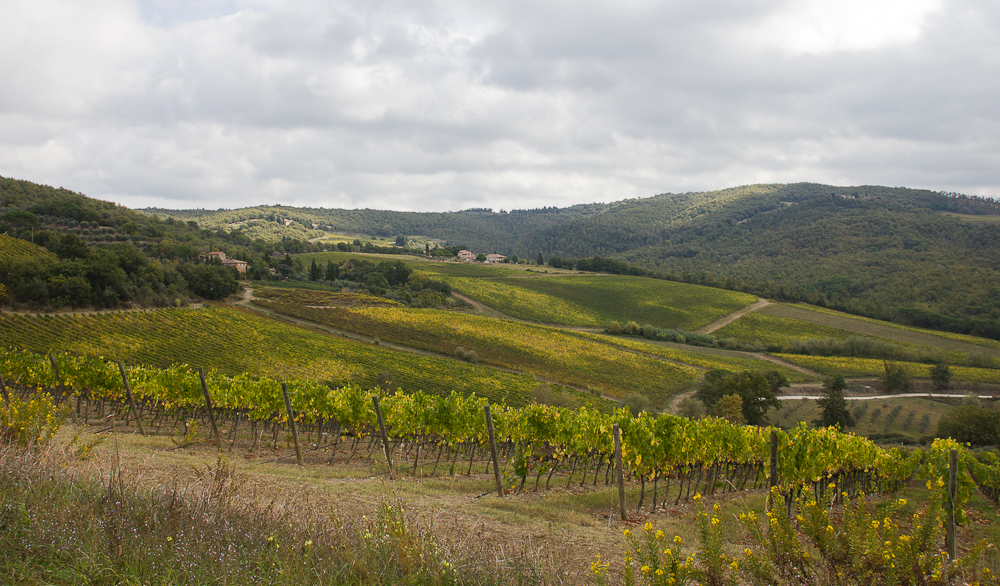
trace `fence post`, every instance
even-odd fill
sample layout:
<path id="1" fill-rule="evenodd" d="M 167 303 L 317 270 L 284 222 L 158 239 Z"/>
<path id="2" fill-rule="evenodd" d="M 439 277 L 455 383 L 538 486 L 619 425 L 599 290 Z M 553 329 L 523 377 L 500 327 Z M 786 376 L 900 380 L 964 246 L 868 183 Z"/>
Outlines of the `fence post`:
<path id="1" fill-rule="evenodd" d="M 946 527 L 946 547 L 948 556 L 951 561 L 957 559 L 957 554 L 956 531 L 955 526 L 956 522 L 955 515 L 957 495 L 958 457 L 958 451 L 954 449 L 950 451 L 948 491 Z"/>
<path id="2" fill-rule="evenodd" d="M 504 494 L 500 471 L 494 430 L 492 417 L 489 404 L 485 404 L 485 417 L 493 467 L 494 471 L 496 485 L 498 496 L 503 497 Z"/>
<path id="3" fill-rule="evenodd" d="M 221 439 L 217 425 L 212 401 L 210 395 L 207 385 L 203 368 L 199 368 L 199 377 L 205 398 L 213 435 L 217 449 L 221 452 L 222 448 Z"/>
<path id="4" fill-rule="evenodd" d="M 291 406 L 290 399 L 286 383 L 282 383 L 282 390 L 290 427 L 296 452 L 296 461 L 299 466 L 303 466 L 303 460 L 296 427 L 294 413 Z"/>
<path id="5" fill-rule="evenodd" d="M 67 400 L 66 394 L 66 388 L 62 378 L 60 370 L 58 366 L 57 361 L 51 351 L 48 355 L 49 360 L 55 374 L 62 396 L 62 400 Z M 80 417 L 80 397 L 77 398 L 76 412 L 72 420 L 75 421 Z"/>
<path id="6" fill-rule="evenodd" d="M 777 430 L 771 429 L 770 434 L 769 476 L 768 485 L 768 493 L 766 501 L 766 511 L 771 511 L 773 507 L 773 501 L 772 488 L 778 485 L 779 481 L 778 474 L 778 443 Z"/>
<path id="7" fill-rule="evenodd" d="M 628 519 L 626 508 L 625 490 L 624 483 L 623 468 L 621 446 L 620 427 L 616 422 L 613 426 L 614 446 L 614 452 L 616 471 L 616 480 L 618 488 L 620 515 L 622 521 L 627 521 Z"/>
<path id="8" fill-rule="evenodd" d="M 385 456 L 386 456 L 389 469 L 389 476 L 391 480 L 395 478 L 394 468 L 391 456 L 391 451 L 383 416 L 380 406 L 378 395 L 373 395 L 372 397 L 382 440 Z"/>
<path id="9" fill-rule="evenodd" d="M 128 402 L 129 402 L 129 412 L 130 414 L 134 413 L 135 415 L 138 428 L 141 435 L 145 436 L 145 432 L 141 420 L 127 377 L 122 361 L 118 360 L 118 364 L 125 388 Z M 128 415 L 126 421 L 126 426 L 128 422 Z"/>

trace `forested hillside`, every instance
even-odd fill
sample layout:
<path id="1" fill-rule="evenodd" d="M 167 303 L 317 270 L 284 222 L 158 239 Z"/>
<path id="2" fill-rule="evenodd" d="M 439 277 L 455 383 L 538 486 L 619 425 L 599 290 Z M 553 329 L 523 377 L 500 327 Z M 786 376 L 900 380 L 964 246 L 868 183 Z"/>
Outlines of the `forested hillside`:
<path id="1" fill-rule="evenodd" d="M 837 187 L 816 184 L 754 185 L 703 193 L 667 194 L 612 203 L 495 212 L 488 209 L 428 213 L 263 206 L 238 210 L 150 210 L 140 213 L 70 191 L 0 178 L 0 211 L 4 231 L 54 250 L 63 262 L 73 261 L 76 240 L 129 256 L 127 244 L 141 250 L 143 257 L 183 263 L 208 250 L 224 250 L 229 256 L 248 261 L 254 277 L 277 268 L 285 277 L 305 270 L 290 263 L 279 266 L 273 254 L 320 250 L 306 240 L 331 233 L 387 238 L 420 236 L 480 252 L 497 252 L 535 260 L 539 254 L 551 265 L 594 271 L 618 263 L 612 272 L 648 275 L 721 287 L 786 300 L 803 301 L 910 324 L 1000 338 L 1000 204 L 990 199 L 912 189 L 871 186 Z M 163 283 L 171 291 L 185 291 L 181 279 L 132 278 Z M 29 279 L 6 285 L 21 297 L 29 296 Z M 69 278 L 82 273 L 64 265 L 56 272 Z M 120 285 L 118 299 L 133 295 Z"/>

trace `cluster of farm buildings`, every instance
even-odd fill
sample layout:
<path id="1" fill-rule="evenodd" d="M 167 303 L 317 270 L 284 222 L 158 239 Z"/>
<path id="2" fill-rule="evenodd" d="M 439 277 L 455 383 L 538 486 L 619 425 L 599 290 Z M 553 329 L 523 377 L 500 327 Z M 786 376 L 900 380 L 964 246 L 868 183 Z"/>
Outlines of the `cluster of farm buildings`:
<path id="1" fill-rule="evenodd" d="M 463 262 L 472 262 L 476 260 L 477 255 L 469 250 L 460 250 L 457 254 L 458 259 Z M 499 263 L 504 262 L 508 259 L 506 256 L 499 254 L 487 254 L 485 262 L 488 263 Z"/>

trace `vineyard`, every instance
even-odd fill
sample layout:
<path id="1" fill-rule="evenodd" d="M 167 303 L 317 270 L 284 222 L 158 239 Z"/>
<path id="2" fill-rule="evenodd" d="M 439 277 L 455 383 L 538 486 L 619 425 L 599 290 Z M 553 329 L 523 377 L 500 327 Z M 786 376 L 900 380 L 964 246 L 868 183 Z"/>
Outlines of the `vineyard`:
<path id="1" fill-rule="evenodd" d="M 57 260 L 56 255 L 44 249 L 25 240 L 5 235 L 0 233 L 0 257 L 40 257 L 52 260 Z"/>
<path id="2" fill-rule="evenodd" d="M 452 356 L 458 347 L 475 352 L 477 361 L 505 368 L 526 371 L 570 385 L 600 388 L 605 394 L 620 397 L 630 392 L 639 392 L 659 403 L 692 384 L 697 374 L 696 368 L 670 363 L 552 328 L 437 310 L 383 307 L 365 307 L 318 309 L 286 302 L 260 302 L 259 304 L 275 311 L 391 342 Z"/>
<path id="3" fill-rule="evenodd" d="M 257 312 L 219 305 L 209 305 L 199 309 L 175 309 L 144 312 L 123 312 L 76 315 L 36 315 L 0 314 L 0 338 L 11 347 L 44 353 L 61 350 L 81 355 L 119 357 L 131 363 L 147 364 L 163 368 L 176 364 L 198 364 L 231 376 L 251 371 L 267 377 L 323 381 L 334 385 L 357 384 L 373 387 L 382 373 L 388 373 L 395 384 L 407 391 L 420 391 L 447 396 L 451 391 L 482 396 L 514 405 L 524 404 L 537 384 L 533 377 L 441 358 L 420 356 L 367 344 L 357 343 L 262 316 Z"/>
<path id="4" fill-rule="evenodd" d="M 584 332 L 578 332 L 573 335 L 619 346 L 652 355 L 706 369 L 720 369 L 733 371 L 746 370 L 773 370 L 778 372 L 791 382 L 813 381 L 815 378 L 794 369 L 765 360 L 758 359 L 747 353 L 714 348 L 682 349 L 662 343 L 651 343 L 626 337 L 607 336 Z"/>
<path id="5" fill-rule="evenodd" d="M 455 290 L 514 317 L 538 322 L 603 328 L 611 320 L 650 323 L 658 327 L 693 331 L 755 301 L 755 297 L 746 294 L 657 279 L 608 275 L 603 276 L 582 275 L 508 279 L 448 278 Z"/>
<path id="6" fill-rule="evenodd" d="M 485 398 L 455 393 L 444 396 L 373 393 L 355 385 L 333 388 L 308 380 L 255 379 L 245 374 L 230 376 L 212 370 L 207 375 L 179 365 L 168 368 L 132 367 L 94 357 L 7 351 L 0 353 L 0 386 L 5 404 L 24 404 L 44 388 L 79 421 L 107 426 L 104 431 L 127 428 L 131 422 L 143 433 L 167 433 L 183 422 L 186 429 L 198 420 L 211 422 L 220 449 L 226 441 L 231 449 L 240 438 L 251 449 L 292 432 L 300 463 L 304 461 L 298 445 L 299 430 L 313 449 L 326 448 L 330 456 L 308 458 L 313 463 L 341 459 L 386 457 L 390 476 L 402 471 L 425 475 L 467 473 L 501 459 L 506 486 L 524 491 L 530 478 L 536 491 L 544 474 L 546 490 L 554 479 L 564 484 L 610 482 L 616 449 L 613 430 L 620 429 L 622 469 L 629 481 L 642 484 L 638 508 L 644 505 L 649 482 L 653 485 L 648 506 L 652 510 L 696 495 L 775 485 L 789 503 L 806 487 L 820 495 L 831 489 L 833 495 L 896 491 L 915 476 L 939 485 L 948 474 L 947 453 L 958 449 L 961 460 L 958 513 L 977 482 L 992 499 L 1000 489 L 1000 464 L 994 459 L 978 459 L 951 440 L 936 440 L 928 452 L 881 448 L 865 438 L 840 433 L 833 428 L 809 430 L 804 425 L 787 431 L 731 424 L 721 419 L 690 420 L 670 415 L 632 417 L 626 408 L 607 415 L 585 408 L 572 410 L 534 404 L 520 408 L 498 406 L 490 416 Z M 778 457 L 774 469 L 767 462 L 768 454 Z M 239 434 L 241 423 L 250 431 Z"/>
<path id="7" fill-rule="evenodd" d="M 776 354 L 776 356 L 788 362 L 803 366 L 825 374 L 841 374 L 847 377 L 881 377 L 885 371 L 885 361 L 878 359 L 854 357 L 840 357 L 812 356 L 793 354 Z M 949 366 L 954 381 L 981 383 L 1000 384 L 1000 370 L 993 369 L 961 366 Z M 909 377 L 914 378 L 931 378 L 930 371 L 932 365 L 928 364 L 911 362 L 897 362 L 904 367 Z"/>
<path id="8" fill-rule="evenodd" d="M 730 324 L 712 333 L 716 338 L 735 338 L 742 342 L 751 343 L 758 340 L 766 345 L 775 345 L 788 346 L 796 339 L 803 340 L 809 338 L 823 338 L 846 339 L 853 335 L 858 335 L 854 332 L 834 327 L 799 320 L 768 315 L 759 311 L 749 313 Z"/>

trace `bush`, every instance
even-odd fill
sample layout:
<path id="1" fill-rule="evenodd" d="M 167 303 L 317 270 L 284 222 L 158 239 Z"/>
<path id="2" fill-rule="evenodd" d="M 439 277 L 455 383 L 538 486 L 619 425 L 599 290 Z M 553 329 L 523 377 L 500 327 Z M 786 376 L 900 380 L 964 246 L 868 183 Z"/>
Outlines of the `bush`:
<path id="1" fill-rule="evenodd" d="M 884 373 L 882 379 L 882 383 L 886 391 L 895 392 L 901 392 L 909 389 L 909 376 L 902 365 L 886 361 L 884 364 Z"/>
<path id="2" fill-rule="evenodd" d="M 641 412 L 650 410 L 650 399 L 644 395 L 637 392 L 630 392 L 622 398 L 622 403 L 628 407 L 633 416 L 637 416 Z"/>
<path id="3" fill-rule="evenodd" d="M 37 390 L 26 400 L 14 395 L 9 397 L 9 402 L 0 403 L 0 441 L 24 447 L 43 445 L 48 442 L 64 422 L 67 415 L 67 409 L 56 406 L 51 395 Z"/>
<path id="4" fill-rule="evenodd" d="M 949 437 L 961 443 L 969 443 L 976 446 L 1000 445 L 1000 412 L 975 405 L 963 404 L 953 409 L 942 417 L 938 422 L 937 437 Z"/>
<path id="5" fill-rule="evenodd" d="M 691 419 L 698 419 L 704 416 L 707 411 L 703 402 L 691 396 L 687 396 L 678 403 L 678 415 Z"/>
<path id="6" fill-rule="evenodd" d="M 948 389 L 950 386 L 950 381 L 952 377 L 952 374 L 948 365 L 944 364 L 938 364 L 930 368 L 930 373 L 934 388 L 939 390 Z"/>

